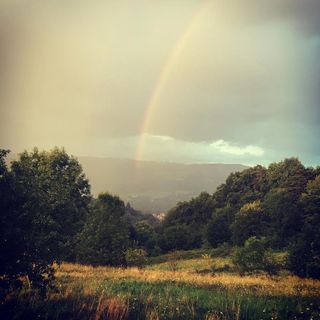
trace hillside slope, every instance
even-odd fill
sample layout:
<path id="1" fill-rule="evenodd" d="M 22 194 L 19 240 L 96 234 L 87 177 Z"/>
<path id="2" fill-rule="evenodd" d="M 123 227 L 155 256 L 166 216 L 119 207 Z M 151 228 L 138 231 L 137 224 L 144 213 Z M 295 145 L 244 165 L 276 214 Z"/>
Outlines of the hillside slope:
<path id="1" fill-rule="evenodd" d="M 134 208 L 146 212 L 154 213 L 157 212 L 165 212 L 180 201 L 188 200 L 203 191 L 214 192 L 217 186 L 224 182 L 226 178 L 231 172 L 245 170 L 246 166 L 235 164 L 189 164 L 143 161 L 136 161 L 128 159 L 99 158 L 91 157 L 78 157 L 79 160 L 92 186 L 92 191 L 94 195 L 104 191 L 108 191 L 117 194 L 126 201 L 131 203 Z"/>

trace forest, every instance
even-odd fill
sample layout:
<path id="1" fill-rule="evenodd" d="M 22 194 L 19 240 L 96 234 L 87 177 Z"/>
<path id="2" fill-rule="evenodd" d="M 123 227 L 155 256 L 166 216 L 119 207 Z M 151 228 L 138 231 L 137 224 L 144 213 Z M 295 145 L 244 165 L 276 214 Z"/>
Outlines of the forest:
<path id="1" fill-rule="evenodd" d="M 203 192 L 191 200 L 179 203 L 167 212 L 163 221 L 137 211 L 109 190 L 95 198 L 91 195 L 90 184 L 77 159 L 58 148 L 48 151 L 35 150 L 21 153 L 18 159 L 6 164 L 7 150 L 0 150 L 0 298 L 1 302 L 0 313 L 15 318 L 20 318 L 15 310 L 18 301 L 25 299 L 28 292 L 52 302 L 48 297 L 57 287 L 58 281 L 66 280 L 75 269 L 79 268 L 78 273 L 98 270 L 108 278 L 111 271 L 126 274 L 123 279 L 136 279 L 120 284 L 128 291 L 133 290 L 131 298 L 139 295 L 135 290 L 147 292 L 152 296 L 152 280 L 143 279 L 145 287 L 139 289 L 131 287 L 138 277 L 134 272 L 156 268 L 151 266 L 164 265 L 168 273 L 157 275 L 165 281 L 178 281 L 177 272 L 187 258 L 192 258 L 196 265 L 193 269 L 198 284 L 193 286 L 193 290 L 201 290 L 196 294 L 203 294 L 207 287 L 199 284 L 203 278 L 210 282 L 226 272 L 240 279 L 255 276 L 267 277 L 271 281 L 282 275 L 294 277 L 295 281 L 317 281 L 320 277 L 320 168 L 306 167 L 296 158 L 288 158 L 265 167 L 258 165 L 229 175 L 225 182 L 212 193 Z M 191 313 L 172 314 L 164 316 L 158 309 L 157 316 L 152 318 L 149 311 L 140 305 L 139 318 L 129 302 L 110 316 L 110 294 L 119 290 L 108 286 L 108 307 L 104 310 L 97 301 L 94 314 L 96 319 L 201 319 L 251 319 L 248 304 L 246 314 L 236 310 L 222 317 L 214 314 L 205 306 L 191 317 Z M 75 318 L 74 314 L 63 313 L 59 316 L 43 311 L 51 309 L 47 306 L 41 311 L 37 310 L 40 318 Z M 93 319 L 92 312 L 84 309 L 75 317 Z M 320 310 L 312 308 L 311 318 L 300 315 L 300 319 L 318 319 Z M 22 311 L 22 318 L 28 318 L 29 306 Z M 313 282 L 315 296 L 320 288 L 318 282 Z M 309 285 L 303 284 L 299 296 L 308 296 L 301 293 Z M 158 289 L 167 283 L 159 280 Z M 289 311 L 283 318 L 296 313 Z M 281 293 L 277 293 L 277 301 L 281 300 Z M 228 256 L 227 263 L 219 263 Z M 223 259 L 213 261 L 213 256 Z M 295 303 L 286 301 L 284 305 Z M 218 309 L 217 305 L 209 307 Z"/>

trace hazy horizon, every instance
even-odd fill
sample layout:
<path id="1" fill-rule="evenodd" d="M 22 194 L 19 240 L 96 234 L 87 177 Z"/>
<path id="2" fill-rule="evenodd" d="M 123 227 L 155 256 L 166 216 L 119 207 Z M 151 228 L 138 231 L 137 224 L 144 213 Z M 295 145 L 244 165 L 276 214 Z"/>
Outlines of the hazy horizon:
<path id="1" fill-rule="evenodd" d="M 66 151 L 79 157 L 88 156 L 180 163 L 229 163 L 251 165 L 260 164 L 264 165 L 290 157 L 297 157 L 307 166 L 320 165 L 319 128 L 320 113 L 319 102 L 320 76 L 320 1 L 276 0 L 256 2 L 247 0 L 233 1 L 215 1 L 180 0 L 151 2 L 144 0 L 135 2 L 125 1 L 37 1 L 14 0 L 0 2 L 0 113 L 0 147 L 10 149 L 15 153 L 35 147 L 48 150 L 56 146 L 65 147 Z"/>
<path id="2" fill-rule="evenodd" d="M 56 146 L 45 149 L 38 148 L 39 147 L 35 146 L 28 149 L 24 149 L 20 151 L 16 151 L 8 149 L 10 151 L 7 160 L 11 161 L 17 158 L 22 153 L 26 151 L 30 153 L 34 151 L 34 148 L 38 149 L 39 152 L 45 151 L 49 151 L 55 148 L 63 149 L 69 154 L 74 157 L 78 159 L 88 158 L 95 159 L 102 159 L 130 161 L 135 162 L 158 163 L 186 165 L 225 165 L 223 164 L 230 165 L 241 165 L 247 167 L 252 167 L 256 165 L 260 165 L 266 167 L 268 167 L 270 164 L 290 158 L 297 158 L 307 167 L 315 167 L 313 168 L 319 167 L 319 164 L 312 164 L 304 163 L 299 157 L 291 156 L 285 157 L 278 160 L 272 161 L 268 163 L 259 163 L 251 164 L 232 162 L 226 162 L 229 160 L 218 162 L 183 162 L 167 160 L 160 160 L 154 159 L 150 160 L 146 159 L 137 159 L 126 157 L 105 156 L 101 155 L 96 156 L 94 155 L 80 155 L 73 153 L 69 153 L 65 147 L 61 146 L 60 147 Z"/>

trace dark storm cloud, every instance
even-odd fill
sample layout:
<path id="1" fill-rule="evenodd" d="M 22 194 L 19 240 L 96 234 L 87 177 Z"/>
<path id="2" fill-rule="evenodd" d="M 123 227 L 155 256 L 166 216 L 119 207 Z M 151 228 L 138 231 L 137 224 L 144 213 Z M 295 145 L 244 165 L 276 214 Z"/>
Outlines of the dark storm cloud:
<path id="1" fill-rule="evenodd" d="M 223 2 L 231 12 L 237 11 L 239 13 L 238 18 L 245 18 L 249 24 L 253 22 L 259 24 L 268 21 L 287 20 L 294 24 L 298 30 L 304 33 L 308 36 L 312 36 L 320 33 L 320 2 L 317 0 L 268 0 L 258 1 L 248 0 L 230 1 L 228 0 Z"/>
<path id="2" fill-rule="evenodd" d="M 319 123 L 320 103 L 319 93 L 320 83 L 319 79 L 320 55 L 319 29 L 320 23 L 320 1 L 246 1 L 224 2 L 225 7 L 221 6 L 220 10 L 226 9 L 232 18 L 237 17 L 229 23 L 234 27 L 234 35 L 230 34 L 233 44 L 222 49 L 221 55 L 207 45 L 206 49 L 212 56 L 203 60 L 203 52 L 194 50 L 193 57 L 199 56 L 197 61 L 189 59 L 189 64 L 183 69 L 194 68 L 188 75 L 192 79 L 189 84 L 184 80 L 180 83 L 184 90 L 173 87 L 171 94 L 160 104 L 164 112 L 159 111 L 158 116 L 153 125 L 154 133 L 165 134 L 190 141 L 211 141 L 223 138 L 229 141 L 236 141 L 246 144 L 256 144 L 290 154 L 300 154 L 307 153 L 313 158 L 319 155 L 318 138 L 320 134 Z M 240 42 L 246 41 L 247 50 L 242 50 Z M 173 110 L 164 111 L 172 104 L 178 106 Z M 248 63 L 243 63 L 247 56 L 252 60 Z M 230 55 L 230 51 L 236 52 L 235 56 Z M 202 49 L 201 44 L 193 46 Z M 214 39 L 208 35 L 207 39 Z"/>

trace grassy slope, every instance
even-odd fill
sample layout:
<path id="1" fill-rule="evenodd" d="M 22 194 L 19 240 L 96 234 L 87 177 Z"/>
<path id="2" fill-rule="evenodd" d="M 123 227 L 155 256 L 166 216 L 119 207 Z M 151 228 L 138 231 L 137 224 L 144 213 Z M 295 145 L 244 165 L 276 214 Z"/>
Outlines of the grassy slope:
<path id="1" fill-rule="evenodd" d="M 169 255 L 153 259 L 152 263 L 143 269 L 131 268 L 126 269 L 116 268 L 83 266 L 74 264 L 63 264 L 57 271 L 57 290 L 49 292 L 47 301 L 39 299 L 26 290 L 21 297 L 12 298 L 11 305 L 6 306 L 7 312 L 12 312 L 5 317 L 20 319 L 26 318 L 49 319 L 144 319 L 320 319 L 320 282 L 286 275 L 271 278 L 264 275 L 247 276 L 241 277 L 232 271 L 232 264 L 229 258 L 211 258 L 207 256 L 201 256 L 203 251 L 181 253 L 174 256 L 174 262 Z M 228 264 L 231 268 L 231 272 L 202 273 L 203 270 L 209 270 L 212 264 L 219 267 Z M 2 306 L 2 313 L 0 318 L 4 319 L 4 306 Z"/>

